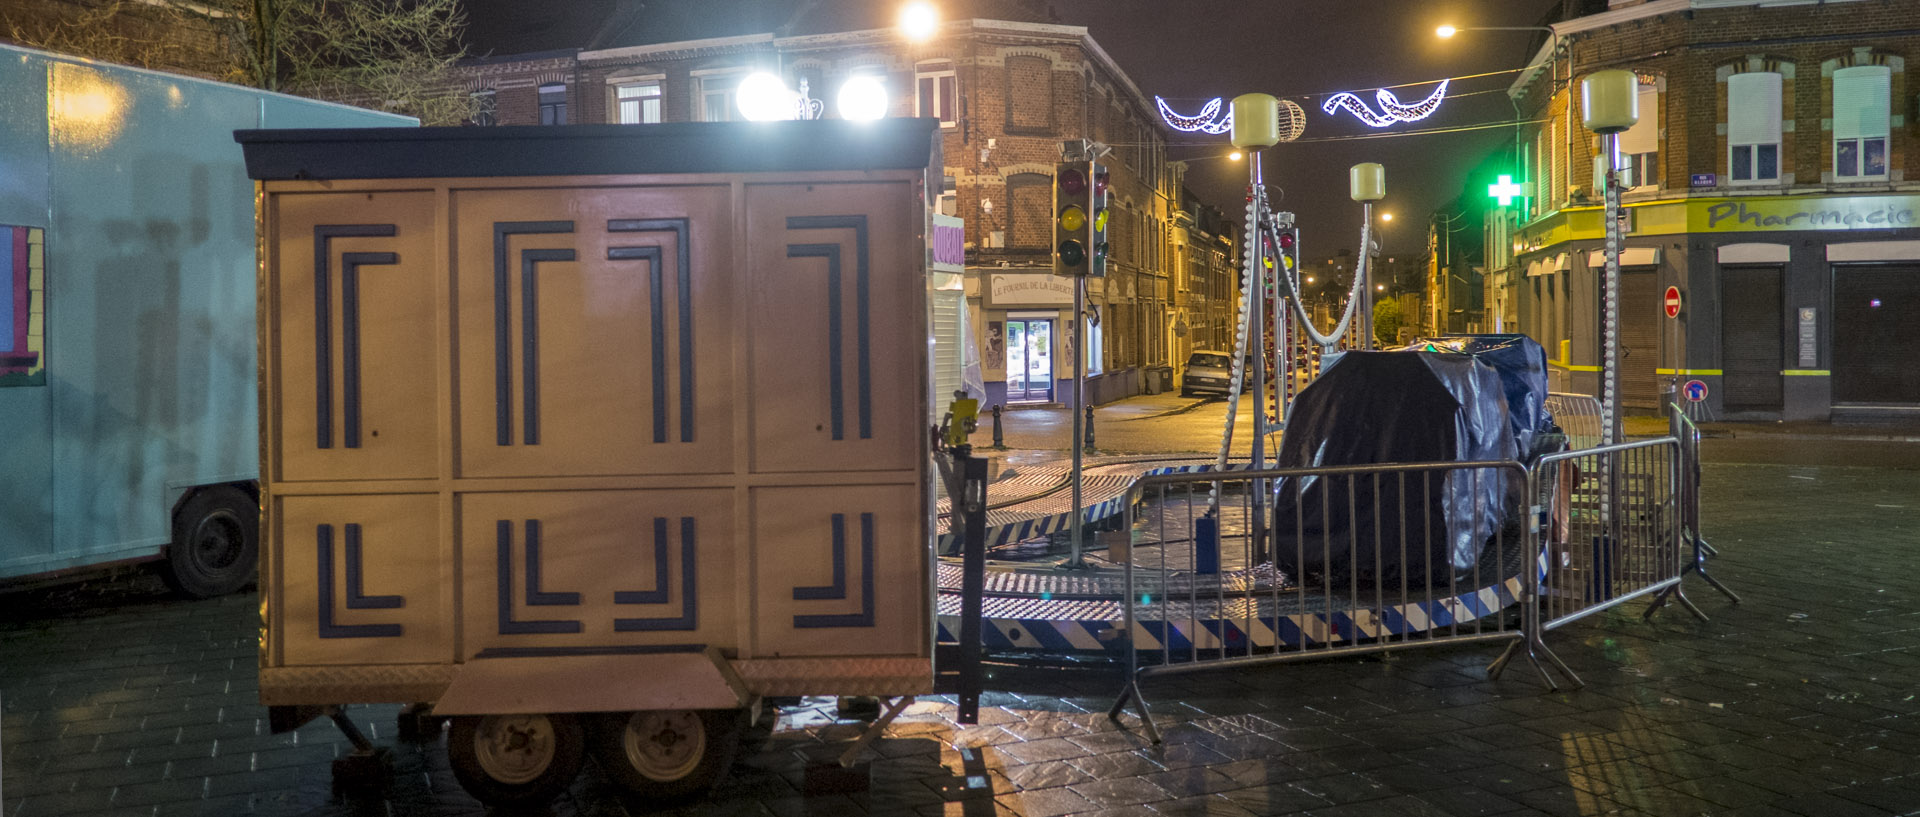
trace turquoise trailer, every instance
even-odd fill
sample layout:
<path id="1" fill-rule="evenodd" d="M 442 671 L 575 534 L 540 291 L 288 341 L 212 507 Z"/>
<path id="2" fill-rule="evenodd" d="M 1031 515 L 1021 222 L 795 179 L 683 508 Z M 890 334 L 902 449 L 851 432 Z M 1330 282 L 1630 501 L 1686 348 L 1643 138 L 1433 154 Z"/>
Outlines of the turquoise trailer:
<path id="1" fill-rule="evenodd" d="M 196 596 L 230 592 L 252 580 L 257 553 L 258 397 L 255 374 L 256 290 L 254 191 L 231 133 L 236 129 L 411 126 L 413 119 L 224 84 L 0 45 L 0 436 L 0 587 L 118 564 L 165 558 L 174 585 Z"/>

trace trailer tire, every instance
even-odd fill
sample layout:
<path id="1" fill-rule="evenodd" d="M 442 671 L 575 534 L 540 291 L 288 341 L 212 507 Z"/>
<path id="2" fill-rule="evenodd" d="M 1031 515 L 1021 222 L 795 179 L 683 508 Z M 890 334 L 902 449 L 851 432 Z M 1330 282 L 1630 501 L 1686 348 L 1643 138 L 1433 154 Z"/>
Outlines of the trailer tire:
<path id="1" fill-rule="evenodd" d="M 746 727 L 747 710 L 651 710 L 637 712 L 611 713 L 598 719 L 590 735 L 594 757 L 611 782 L 656 804 L 678 802 L 700 796 L 720 782 L 730 767 Z"/>
<path id="2" fill-rule="evenodd" d="M 231 486 L 220 486 L 197 491 L 177 510 L 173 521 L 172 542 L 167 551 L 167 564 L 163 574 L 169 586 L 181 594 L 196 598 L 209 598 L 234 592 L 250 584 L 256 577 L 259 549 L 259 503 L 242 490 Z"/>
<path id="3" fill-rule="evenodd" d="M 513 715 L 453 716 L 447 738 L 447 755 L 456 779 L 467 792 L 488 806 L 511 808 L 538 806 L 547 803 L 569 787 L 577 776 L 583 760 L 585 740 L 582 728 L 574 716 L 561 714 L 523 714 Z"/>

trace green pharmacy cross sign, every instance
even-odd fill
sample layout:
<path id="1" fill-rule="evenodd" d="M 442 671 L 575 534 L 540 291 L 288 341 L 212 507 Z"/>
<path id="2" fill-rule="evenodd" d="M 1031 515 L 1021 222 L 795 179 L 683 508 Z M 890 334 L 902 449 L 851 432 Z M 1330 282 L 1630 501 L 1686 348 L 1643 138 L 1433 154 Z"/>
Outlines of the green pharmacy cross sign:
<path id="1" fill-rule="evenodd" d="M 1523 196 L 1526 191 L 1525 186 L 1514 182 L 1511 175 L 1503 174 L 1498 177 L 1498 183 L 1489 186 L 1489 196 L 1497 198 L 1499 206 L 1509 206 L 1514 198 Z"/>

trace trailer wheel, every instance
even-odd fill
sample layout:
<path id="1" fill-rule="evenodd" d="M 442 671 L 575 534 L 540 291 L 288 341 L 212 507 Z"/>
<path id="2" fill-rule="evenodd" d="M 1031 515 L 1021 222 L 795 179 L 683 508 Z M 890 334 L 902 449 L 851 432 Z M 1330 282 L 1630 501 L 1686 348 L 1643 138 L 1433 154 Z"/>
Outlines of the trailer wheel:
<path id="1" fill-rule="evenodd" d="M 703 794 L 720 781 L 732 763 L 746 720 L 746 710 L 654 710 L 626 713 L 615 713 L 601 718 L 592 735 L 595 758 L 612 783 L 650 800 L 662 803 L 689 799 Z"/>
<path id="2" fill-rule="evenodd" d="M 180 507 L 174 518 L 172 542 L 167 552 L 167 568 L 163 574 L 169 585 L 178 592 L 196 598 L 207 598 L 235 592 L 254 580 L 257 568 L 259 532 L 259 509 L 257 501 L 241 490 L 226 485 L 199 491 Z"/>
<path id="3" fill-rule="evenodd" d="M 580 724 L 570 715 L 513 714 L 452 717 L 446 751 L 456 778 L 467 792 L 488 806 L 513 807 L 539 806 L 551 800 L 573 783 L 582 763 L 585 739 Z"/>

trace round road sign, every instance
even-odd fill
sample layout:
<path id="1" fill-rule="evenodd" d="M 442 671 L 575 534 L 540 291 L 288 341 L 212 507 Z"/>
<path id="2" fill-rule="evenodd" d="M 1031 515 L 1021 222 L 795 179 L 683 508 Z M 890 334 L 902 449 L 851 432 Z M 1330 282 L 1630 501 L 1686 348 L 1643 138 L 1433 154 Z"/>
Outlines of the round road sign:
<path id="1" fill-rule="evenodd" d="M 1683 393 L 1689 401 L 1697 403 L 1705 400 L 1708 392 L 1707 386 L 1702 380 L 1689 380 L 1683 387 Z"/>
<path id="2" fill-rule="evenodd" d="M 1665 290 L 1664 301 L 1664 308 L 1668 318 L 1677 318 L 1681 308 L 1681 294 L 1677 286 L 1670 286 Z"/>

